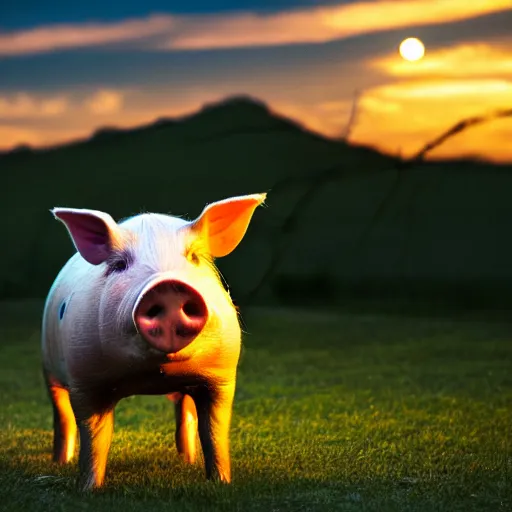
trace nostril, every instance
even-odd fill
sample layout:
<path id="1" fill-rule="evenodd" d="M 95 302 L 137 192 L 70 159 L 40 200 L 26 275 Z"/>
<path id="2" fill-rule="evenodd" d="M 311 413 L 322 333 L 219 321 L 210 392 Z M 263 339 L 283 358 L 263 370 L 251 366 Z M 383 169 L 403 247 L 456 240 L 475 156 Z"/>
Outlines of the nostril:
<path id="1" fill-rule="evenodd" d="M 204 308 L 201 304 L 195 301 L 189 300 L 183 305 L 182 309 L 186 316 L 191 317 L 200 317 L 204 316 L 205 313 Z"/>
<path id="2" fill-rule="evenodd" d="M 154 304 L 148 309 L 146 313 L 146 317 L 150 318 L 154 318 L 158 316 L 164 311 L 164 307 L 162 305 L 158 304 Z"/>

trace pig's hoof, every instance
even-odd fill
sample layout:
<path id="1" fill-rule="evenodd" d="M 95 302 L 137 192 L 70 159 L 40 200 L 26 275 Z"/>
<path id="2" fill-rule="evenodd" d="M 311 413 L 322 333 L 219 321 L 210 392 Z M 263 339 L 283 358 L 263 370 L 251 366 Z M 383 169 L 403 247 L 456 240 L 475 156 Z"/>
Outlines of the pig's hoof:
<path id="1" fill-rule="evenodd" d="M 77 488 L 78 492 L 83 493 L 87 493 L 96 492 L 100 490 L 103 486 L 103 484 L 99 484 L 95 482 L 93 478 L 78 478 L 77 483 Z"/>
<path id="2" fill-rule="evenodd" d="M 228 485 L 231 483 L 231 476 L 220 472 L 213 472 L 211 475 L 207 476 L 207 480 L 210 482 L 217 484 L 221 484 Z"/>

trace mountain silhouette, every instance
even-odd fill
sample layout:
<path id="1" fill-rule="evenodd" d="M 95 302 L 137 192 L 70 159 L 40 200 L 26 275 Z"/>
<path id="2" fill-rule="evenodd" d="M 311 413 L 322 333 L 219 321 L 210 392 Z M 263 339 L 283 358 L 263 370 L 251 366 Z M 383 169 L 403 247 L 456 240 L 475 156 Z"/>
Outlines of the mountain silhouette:
<path id="1" fill-rule="evenodd" d="M 133 143 L 142 143 L 148 136 L 161 138 L 169 137 L 187 144 L 191 144 L 235 135 L 239 136 L 262 133 L 292 133 L 346 147 L 346 143 L 340 140 L 330 139 L 303 126 L 296 121 L 274 112 L 263 102 L 250 96 L 238 95 L 223 100 L 207 104 L 197 111 L 177 118 L 162 117 L 152 122 L 135 127 L 123 128 L 112 126 L 105 126 L 98 129 L 88 138 L 48 146 L 35 148 L 27 144 L 23 144 L 11 150 L 0 152 L 0 159 L 20 156 L 24 157 L 58 151 L 67 148 L 93 147 L 99 144 L 122 144 L 126 141 Z M 380 151 L 354 144 L 356 150 L 363 148 L 365 153 L 371 152 L 380 156 Z"/>
<path id="2" fill-rule="evenodd" d="M 1 208 L 4 240 L 8 240 L 8 249 L 0 253 L 0 297 L 43 297 L 59 269 L 74 250 L 67 234 L 48 212 L 54 205 L 105 210 L 118 220 L 147 210 L 194 218 L 208 203 L 231 196 L 268 191 L 267 208 L 259 208 L 243 242 L 232 255 L 217 261 L 236 297 L 245 297 L 257 288 L 261 300 L 300 298 L 304 301 L 334 299 L 342 293 L 368 297 L 400 295 L 419 297 L 477 300 L 504 296 L 495 290 L 512 291 L 512 243 L 507 231 L 512 221 L 512 207 L 508 191 L 512 189 L 512 166 L 458 160 L 420 163 L 405 169 L 399 161 L 374 149 L 325 138 L 276 113 L 256 99 L 240 95 L 207 105 L 196 113 L 176 119 L 164 118 L 130 130 L 104 126 L 86 139 L 48 148 L 19 148 L 0 157 L 2 184 Z"/>

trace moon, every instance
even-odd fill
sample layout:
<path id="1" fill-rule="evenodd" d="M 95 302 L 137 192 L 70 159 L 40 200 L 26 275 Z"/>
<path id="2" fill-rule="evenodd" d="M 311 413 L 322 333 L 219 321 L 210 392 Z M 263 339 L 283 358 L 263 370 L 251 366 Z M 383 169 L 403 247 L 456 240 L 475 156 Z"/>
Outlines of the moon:
<path id="1" fill-rule="evenodd" d="M 408 38 L 401 42 L 399 49 L 399 52 L 403 59 L 411 62 L 420 60 L 424 56 L 425 52 L 425 47 L 421 40 L 414 38 Z"/>

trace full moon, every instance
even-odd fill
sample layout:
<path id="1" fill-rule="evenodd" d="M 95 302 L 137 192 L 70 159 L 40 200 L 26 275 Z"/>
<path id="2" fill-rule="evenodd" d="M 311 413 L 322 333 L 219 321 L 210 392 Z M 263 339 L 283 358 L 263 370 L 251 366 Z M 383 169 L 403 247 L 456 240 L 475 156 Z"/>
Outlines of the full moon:
<path id="1" fill-rule="evenodd" d="M 425 50 L 424 44 L 420 40 L 416 38 L 407 38 L 400 44 L 399 51 L 402 58 L 408 61 L 418 61 L 424 56 Z"/>

